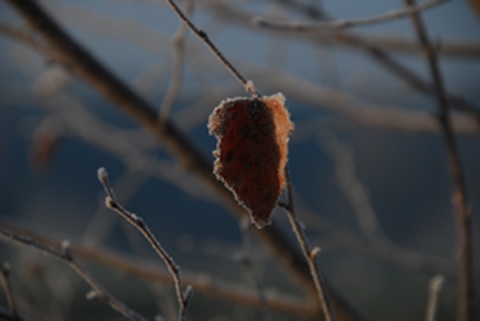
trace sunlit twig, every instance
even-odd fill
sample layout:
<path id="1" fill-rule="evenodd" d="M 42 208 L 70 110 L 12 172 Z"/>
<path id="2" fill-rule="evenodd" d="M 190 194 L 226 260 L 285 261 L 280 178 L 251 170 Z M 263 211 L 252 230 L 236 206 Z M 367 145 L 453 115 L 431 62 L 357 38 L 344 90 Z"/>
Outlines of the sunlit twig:
<path id="1" fill-rule="evenodd" d="M 145 238 L 149 242 L 156 252 L 162 259 L 165 263 L 174 281 L 177 297 L 179 304 L 179 313 L 178 317 L 179 321 L 185 320 L 185 315 L 188 305 L 193 293 L 192 287 L 188 286 L 184 288 L 179 268 L 173 259 L 163 247 L 150 230 L 148 226 L 144 223 L 143 219 L 135 214 L 128 211 L 117 201 L 108 179 L 108 174 L 104 168 L 100 168 L 98 171 L 98 179 L 102 184 L 107 195 L 105 202 L 107 208 L 113 210 L 135 227 Z"/>

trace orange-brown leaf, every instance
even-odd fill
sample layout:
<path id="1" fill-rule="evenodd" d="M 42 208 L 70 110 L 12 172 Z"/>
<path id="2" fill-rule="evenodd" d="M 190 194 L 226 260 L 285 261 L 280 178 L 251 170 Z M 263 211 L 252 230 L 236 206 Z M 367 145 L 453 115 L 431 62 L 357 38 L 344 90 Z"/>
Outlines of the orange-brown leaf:
<path id="1" fill-rule="evenodd" d="M 293 126 L 288 113 L 284 106 L 285 97 L 281 94 L 252 99 L 240 97 L 223 101 L 211 114 L 208 127 L 211 134 L 215 135 L 218 140 L 217 149 L 213 152 L 216 157 L 214 168 L 214 173 L 232 192 L 238 202 L 250 212 L 252 220 L 259 228 L 269 223 L 271 215 L 285 182 L 284 174 L 288 153 L 288 142 Z"/>

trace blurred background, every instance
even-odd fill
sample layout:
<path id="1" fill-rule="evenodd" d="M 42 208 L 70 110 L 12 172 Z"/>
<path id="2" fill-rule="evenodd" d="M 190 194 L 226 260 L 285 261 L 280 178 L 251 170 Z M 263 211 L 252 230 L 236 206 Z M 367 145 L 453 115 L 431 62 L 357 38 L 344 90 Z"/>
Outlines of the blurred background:
<path id="1" fill-rule="evenodd" d="M 403 1 L 356 1 L 274 0 L 252 1 L 186 0 L 177 2 L 247 79 L 252 79 L 260 93 L 267 95 L 283 91 L 295 128 L 290 144 L 289 167 L 297 212 L 313 245 L 323 249 L 318 261 L 330 283 L 360 312 L 374 320 L 424 320 L 430 278 L 441 273 L 446 279 L 439 297 L 438 320 L 453 320 L 456 316 L 457 221 L 452 209 L 451 178 L 444 141 L 435 120 L 438 108 L 428 66 L 409 18 L 347 29 L 297 33 L 254 24 L 253 18 L 302 23 L 369 17 L 404 8 Z M 86 253 L 89 249 L 114 253 L 142 267 L 163 265 L 140 235 L 114 213 L 104 209 L 104 191 L 96 176 L 97 168 L 105 166 L 121 204 L 142 217 L 189 278 L 256 297 L 260 293 L 289 302 L 307 303 L 304 292 L 258 238 L 242 225 L 200 179 L 184 168 L 154 136 L 104 98 L 98 91 L 41 54 L 34 43 L 17 39 L 14 35 L 31 34 L 42 45 L 46 44 L 5 1 L 1 1 L 0 14 L 0 224 L 58 243 L 67 238 Z M 98 1 L 52 0 L 38 2 L 74 38 L 147 101 L 166 114 L 210 161 L 217 142 L 207 131 L 208 114 L 227 97 L 247 96 L 243 89 L 204 45 L 182 26 L 178 18 L 162 0 L 102 0 Z M 474 230 L 478 232 L 480 199 L 480 15 L 468 1 L 451 1 L 421 13 L 439 55 L 440 65 L 451 106 L 472 209 Z M 120 316 L 101 302 L 84 299 L 89 287 L 64 264 L 1 239 L 0 258 L 10 263 L 20 313 L 34 320 L 118 320 Z M 114 294 L 151 320 L 156 313 L 168 320 L 176 319 L 177 303 L 171 285 L 80 253 L 79 261 Z M 196 292 L 188 312 L 189 320 L 268 320 L 304 320 L 306 313 L 252 306 L 240 300 L 223 299 L 203 289 Z M 272 217 L 277 226 L 296 244 L 284 211 L 277 207 Z M 479 290 L 479 257 L 475 255 L 475 288 Z M 480 316 L 480 302 L 477 295 L 475 310 Z M 480 246 L 479 236 L 474 237 L 474 248 Z M 8 306 L 2 290 L 0 304 Z"/>

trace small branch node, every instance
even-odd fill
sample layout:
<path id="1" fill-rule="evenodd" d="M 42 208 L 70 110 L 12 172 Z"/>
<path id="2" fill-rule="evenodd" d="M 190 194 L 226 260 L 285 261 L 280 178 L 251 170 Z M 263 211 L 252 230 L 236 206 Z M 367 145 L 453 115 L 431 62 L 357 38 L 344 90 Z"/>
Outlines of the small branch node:
<path id="1" fill-rule="evenodd" d="M 431 289 L 435 289 L 437 291 L 441 290 L 442 287 L 444 282 L 445 278 L 443 275 L 436 275 L 432 278 L 431 285 Z"/>
<path id="2" fill-rule="evenodd" d="M 98 291 L 92 290 L 88 292 L 87 291 L 86 298 L 89 300 L 97 299 L 99 295 Z"/>
<path id="3" fill-rule="evenodd" d="M 110 196 L 106 196 L 105 201 L 105 206 L 110 209 L 115 210 L 117 208 L 116 205 L 115 201 Z"/>
<path id="4" fill-rule="evenodd" d="M 130 213 L 130 215 L 131 219 L 135 221 L 140 224 L 143 224 L 143 219 L 134 213 Z"/>
<path id="5" fill-rule="evenodd" d="M 108 174 L 105 168 L 104 167 L 100 167 L 97 171 L 97 176 L 98 178 L 102 183 L 108 180 Z"/>
<path id="6" fill-rule="evenodd" d="M 11 267 L 9 262 L 4 262 L 1 269 L 1 273 L 6 277 L 9 277 L 11 269 Z"/>
<path id="7" fill-rule="evenodd" d="M 279 207 L 283 208 L 284 210 L 289 211 L 291 210 L 291 208 L 290 204 L 287 203 L 283 201 L 278 201 L 278 203 L 277 203 Z"/>
<path id="8" fill-rule="evenodd" d="M 73 260 L 73 256 L 71 255 L 70 246 L 70 242 L 67 240 L 63 240 L 61 243 L 61 252 L 64 257 L 68 262 L 72 262 Z"/>
<path id="9" fill-rule="evenodd" d="M 253 98 L 258 98 L 259 96 L 259 95 L 256 89 L 254 82 L 252 80 L 248 80 L 245 85 L 245 89 L 248 93 L 252 95 Z"/>
<path id="10" fill-rule="evenodd" d="M 311 252 L 310 251 L 310 256 L 312 260 L 315 260 L 317 258 L 321 251 L 320 247 L 316 246 L 318 247 L 313 248 Z"/>
<path id="11" fill-rule="evenodd" d="M 183 297 L 185 304 L 188 303 L 193 296 L 193 287 L 189 285 L 188 285 L 185 290 L 183 296 Z"/>
<path id="12" fill-rule="evenodd" d="M 207 33 L 204 30 L 200 29 L 198 31 L 198 36 L 203 39 L 206 40 L 209 38 Z"/>
<path id="13" fill-rule="evenodd" d="M 97 300 L 105 302 L 107 302 L 111 301 L 111 298 L 107 295 L 104 293 L 99 292 L 95 290 L 91 290 L 86 294 L 86 298 L 89 300 Z"/>

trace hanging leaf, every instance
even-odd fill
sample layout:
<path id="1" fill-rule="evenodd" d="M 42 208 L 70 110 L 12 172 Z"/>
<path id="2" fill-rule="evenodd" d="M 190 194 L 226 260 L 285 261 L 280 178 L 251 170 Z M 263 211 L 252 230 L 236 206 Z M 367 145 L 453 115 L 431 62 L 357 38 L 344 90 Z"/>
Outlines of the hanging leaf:
<path id="1" fill-rule="evenodd" d="M 285 183 L 284 172 L 288 155 L 288 141 L 293 128 L 288 112 L 284 106 L 285 97 L 279 93 L 271 96 L 256 98 L 257 99 L 240 97 L 223 101 L 214 110 L 210 116 L 208 126 L 210 133 L 215 135 L 218 141 L 217 148 L 214 152 L 216 159 L 214 165 L 214 172 L 217 178 L 224 183 L 227 188 L 231 190 L 239 204 L 248 210 L 255 225 L 260 228 L 270 223 L 270 217 Z"/>

